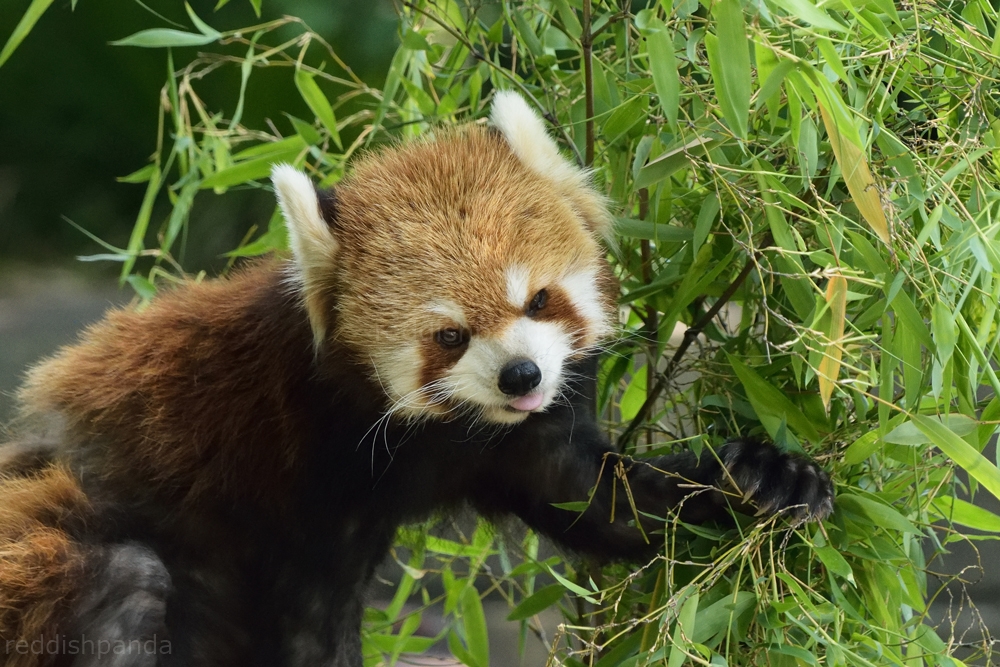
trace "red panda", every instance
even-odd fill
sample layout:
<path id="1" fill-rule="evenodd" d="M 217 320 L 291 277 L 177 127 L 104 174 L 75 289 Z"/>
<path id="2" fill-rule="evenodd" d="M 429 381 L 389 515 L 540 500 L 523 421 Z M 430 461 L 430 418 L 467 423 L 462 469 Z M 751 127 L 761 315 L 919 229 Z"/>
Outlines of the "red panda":
<path id="1" fill-rule="evenodd" d="M 436 138 L 384 150 L 361 160 L 335 191 L 317 192 L 304 174 L 282 165 L 272 179 L 288 226 L 292 258 L 254 264 L 224 279 L 183 286 L 156 298 L 146 309 L 113 311 L 70 346 L 31 370 L 21 394 L 20 438 L 0 448 L 0 665 L 244 666 L 361 665 L 360 629 L 365 589 L 400 524 L 467 503 L 488 516 L 512 514 L 571 550 L 605 559 L 643 559 L 657 554 L 655 516 L 676 510 L 688 522 L 727 516 L 726 484 L 766 513 L 787 510 L 801 519 L 823 519 L 832 509 L 832 482 L 816 464 L 761 442 L 735 441 L 700 459 L 689 452 L 639 462 L 615 453 L 597 425 L 593 406 L 597 346 L 613 330 L 616 286 L 600 242 L 613 234 L 605 203 L 582 171 L 562 158 L 538 116 L 515 93 L 496 94 L 489 127 L 471 125 L 439 132 Z M 643 526 L 634 526 L 626 494 L 615 494 L 613 468 L 625 474 Z M 99 641 L 135 643 L 136 651 L 100 655 Z M 590 507 L 579 515 L 552 506 L 590 497 Z"/>

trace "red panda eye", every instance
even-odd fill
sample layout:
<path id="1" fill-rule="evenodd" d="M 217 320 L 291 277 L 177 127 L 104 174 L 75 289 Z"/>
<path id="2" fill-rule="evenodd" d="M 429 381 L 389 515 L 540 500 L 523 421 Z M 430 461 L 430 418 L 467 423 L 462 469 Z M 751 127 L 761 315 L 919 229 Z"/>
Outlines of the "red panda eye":
<path id="1" fill-rule="evenodd" d="M 434 336 L 438 344 L 446 348 L 454 348 L 462 345 L 466 343 L 468 338 L 464 332 L 453 328 L 439 330 Z"/>
<path id="2" fill-rule="evenodd" d="M 533 316 L 546 307 L 548 296 L 547 290 L 542 289 L 532 299 L 527 310 L 528 316 Z"/>

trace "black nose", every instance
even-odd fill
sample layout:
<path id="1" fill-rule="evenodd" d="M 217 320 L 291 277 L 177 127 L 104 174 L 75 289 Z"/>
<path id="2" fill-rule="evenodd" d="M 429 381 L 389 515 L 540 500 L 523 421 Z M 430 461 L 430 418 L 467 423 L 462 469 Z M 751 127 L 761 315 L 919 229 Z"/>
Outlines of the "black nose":
<path id="1" fill-rule="evenodd" d="M 505 394 L 517 396 L 523 396 L 539 385 L 542 376 L 541 371 L 535 363 L 530 360 L 518 359 L 507 363 L 500 371 L 498 385 L 500 390 Z"/>

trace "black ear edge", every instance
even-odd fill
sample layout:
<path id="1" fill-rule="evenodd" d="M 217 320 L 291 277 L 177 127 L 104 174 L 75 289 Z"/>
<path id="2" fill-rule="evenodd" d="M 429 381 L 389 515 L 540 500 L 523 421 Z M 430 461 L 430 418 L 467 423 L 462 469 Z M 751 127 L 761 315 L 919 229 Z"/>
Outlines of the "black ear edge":
<path id="1" fill-rule="evenodd" d="M 322 189 L 316 188 L 316 194 L 321 216 L 328 226 L 332 228 L 336 227 L 338 215 L 338 206 L 336 194 L 334 188 Z"/>

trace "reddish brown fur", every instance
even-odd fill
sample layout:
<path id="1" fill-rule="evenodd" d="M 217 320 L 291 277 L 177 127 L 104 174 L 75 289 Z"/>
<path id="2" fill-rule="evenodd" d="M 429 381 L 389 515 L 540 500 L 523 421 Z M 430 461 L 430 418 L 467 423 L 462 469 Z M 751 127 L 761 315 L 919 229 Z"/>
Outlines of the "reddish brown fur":
<path id="1" fill-rule="evenodd" d="M 242 271 L 227 279 L 189 285 L 161 296 L 140 313 L 129 309 L 115 311 L 85 332 L 79 344 L 63 349 L 53 358 L 33 369 L 19 397 L 27 414 L 59 413 L 66 422 L 69 440 L 96 437 L 116 444 L 108 452 L 108 467 L 100 473 L 133 486 L 140 484 L 162 485 L 192 501 L 204 493 L 278 497 L 296 461 L 296 452 L 289 443 L 300 441 L 288 403 L 295 394 L 291 386 L 310 372 L 308 327 L 296 326 L 260 330 L 260 311 L 277 307 L 266 295 L 281 276 L 275 261 Z M 305 312 L 297 306 L 291 310 L 305 321 Z M 247 378 L 268 378 L 264 383 Z M 253 486 L 240 482 L 253 478 Z"/>
<path id="2" fill-rule="evenodd" d="M 86 572 L 85 549 L 71 539 L 66 530 L 86 519 L 90 507 L 74 477 L 62 466 L 52 465 L 29 477 L 13 477 L 0 480 L 0 568 L 3 584 L 0 588 L 0 649 L 5 648 L 8 642 L 22 639 L 29 642 L 54 637 L 60 617 L 72 600 L 76 589 Z M 43 656 L 27 652 L 10 651 L 5 664 L 9 667 L 31 667 L 42 664 Z"/>
<path id="3" fill-rule="evenodd" d="M 441 318 L 414 308 L 413 285 L 418 283 L 422 293 L 446 295 L 466 308 L 471 318 L 467 325 L 473 335 L 494 333 L 518 312 L 507 300 L 504 278 L 506 268 L 517 263 L 533 268 L 595 267 L 604 275 L 609 272 L 596 238 L 585 231 L 572 204 L 555 186 L 527 170 L 508 147 L 503 137 L 482 127 L 468 126 L 439 135 L 433 143 L 419 142 L 365 158 L 356 165 L 353 176 L 338 187 L 335 237 L 345 250 L 331 270 L 328 307 L 337 293 L 340 324 L 334 335 L 353 348 L 365 350 L 378 347 L 380 342 L 372 339 L 372 332 L 403 332 L 410 339 L 414 332 L 434 332 L 441 324 Z M 397 301 L 373 301 L 393 294 Z"/>

